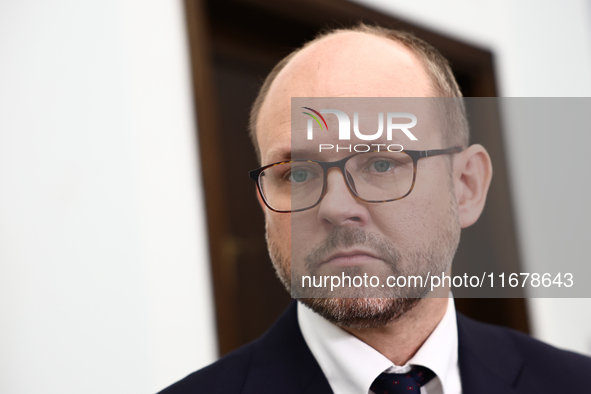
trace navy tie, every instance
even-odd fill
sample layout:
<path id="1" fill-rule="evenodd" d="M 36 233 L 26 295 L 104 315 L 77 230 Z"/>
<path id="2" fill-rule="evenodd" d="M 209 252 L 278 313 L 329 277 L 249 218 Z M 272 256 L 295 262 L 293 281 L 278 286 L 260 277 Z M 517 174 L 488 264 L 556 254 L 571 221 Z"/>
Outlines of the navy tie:
<path id="1" fill-rule="evenodd" d="M 430 369 L 420 366 L 413 366 L 411 371 L 402 374 L 392 373 L 382 373 L 376 378 L 370 388 L 375 394 L 399 394 L 420 393 L 420 387 L 428 383 L 435 375 Z"/>

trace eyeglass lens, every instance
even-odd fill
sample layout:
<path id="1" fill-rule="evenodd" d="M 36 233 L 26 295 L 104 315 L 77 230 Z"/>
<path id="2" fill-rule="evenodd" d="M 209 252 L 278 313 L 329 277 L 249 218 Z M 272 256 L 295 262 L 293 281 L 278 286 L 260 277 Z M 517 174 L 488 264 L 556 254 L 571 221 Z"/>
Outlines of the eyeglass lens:
<path id="1" fill-rule="evenodd" d="M 407 194 L 412 187 L 413 175 L 413 159 L 403 152 L 369 152 L 350 157 L 345 164 L 346 180 L 352 192 L 365 201 L 374 202 L 397 199 Z M 319 201 L 323 192 L 325 172 L 322 166 L 318 163 L 310 161 L 294 161 L 280 164 L 265 169 L 260 176 L 260 184 L 262 192 L 268 204 L 276 210 L 285 211 L 292 211 L 305 209 L 313 206 Z"/>

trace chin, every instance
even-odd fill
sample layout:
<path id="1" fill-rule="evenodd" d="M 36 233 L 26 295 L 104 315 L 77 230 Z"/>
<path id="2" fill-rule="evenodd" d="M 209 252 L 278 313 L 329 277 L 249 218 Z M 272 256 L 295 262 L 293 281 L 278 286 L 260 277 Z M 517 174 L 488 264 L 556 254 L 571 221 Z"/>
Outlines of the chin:
<path id="1" fill-rule="evenodd" d="M 301 298 L 299 301 L 329 321 L 343 328 L 358 329 L 362 329 L 377 328 L 385 326 L 399 319 L 421 302 L 421 298 Z"/>

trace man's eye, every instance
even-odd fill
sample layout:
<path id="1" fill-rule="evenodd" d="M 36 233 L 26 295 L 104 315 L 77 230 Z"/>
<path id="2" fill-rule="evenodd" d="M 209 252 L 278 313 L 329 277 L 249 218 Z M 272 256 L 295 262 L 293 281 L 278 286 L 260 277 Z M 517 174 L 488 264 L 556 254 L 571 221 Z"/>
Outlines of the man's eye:
<path id="1" fill-rule="evenodd" d="M 368 170 L 370 172 L 386 172 L 396 167 L 396 165 L 393 161 L 389 160 L 377 160 L 370 163 Z"/>
<path id="2" fill-rule="evenodd" d="M 292 171 L 289 175 L 289 181 L 292 182 L 300 183 L 310 179 L 312 174 L 307 170 L 301 169 L 300 169 Z"/>
<path id="3" fill-rule="evenodd" d="M 382 160 L 380 160 L 373 163 L 373 165 L 374 169 L 379 172 L 384 172 L 389 170 L 390 168 L 390 164 L 388 161 Z"/>

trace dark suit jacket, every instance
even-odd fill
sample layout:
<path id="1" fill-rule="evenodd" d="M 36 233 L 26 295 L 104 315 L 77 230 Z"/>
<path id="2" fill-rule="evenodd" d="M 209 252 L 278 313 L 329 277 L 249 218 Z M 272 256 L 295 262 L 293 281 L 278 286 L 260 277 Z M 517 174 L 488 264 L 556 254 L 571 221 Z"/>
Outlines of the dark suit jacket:
<path id="1" fill-rule="evenodd" d="M 557 349 L 516 331 L 474 321 L 458 313 L 459 360 L 463 394 L 503 394 L 520 393 L 543 394 L 571 393 L 576 394 L 591 393 L 591 359 L 574 353 Z M 296 302 L 293 302 L 268 332 L 258 339 L 225 356 L 213 364 L 190 375 L 164 390 L 159 394 L 193 394 L 197 393 L 212 394 L 292 394 L 333 393 L 328 382 L 304 340 L 297 321 Z"/>

